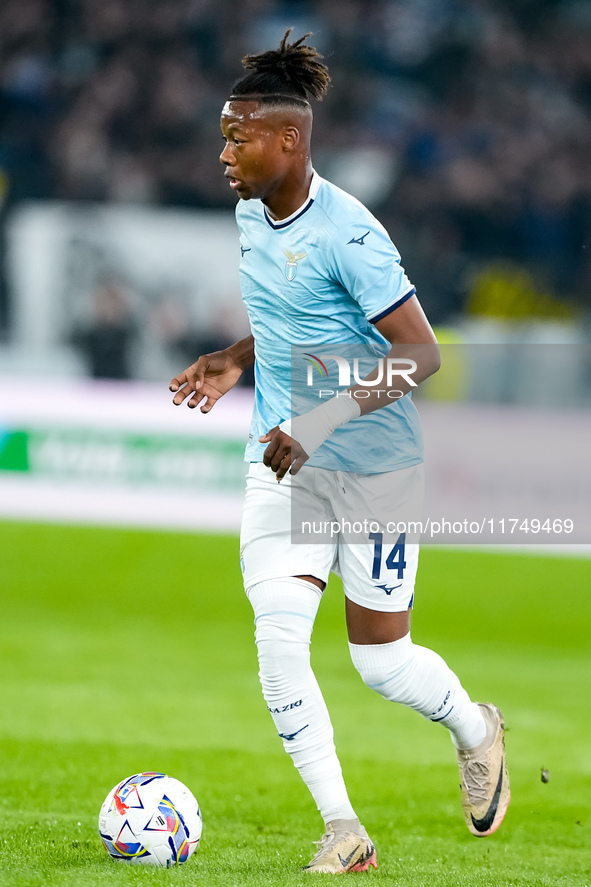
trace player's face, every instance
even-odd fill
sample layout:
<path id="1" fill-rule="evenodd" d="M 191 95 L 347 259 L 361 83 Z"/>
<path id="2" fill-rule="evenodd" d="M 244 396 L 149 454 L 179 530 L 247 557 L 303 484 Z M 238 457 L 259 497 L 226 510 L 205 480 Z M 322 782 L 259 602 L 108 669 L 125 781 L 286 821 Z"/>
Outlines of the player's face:
<path id="1" fill-rule="evenodd" d="M 221 130 L 226 143 L 219 161 L 226 167 L 224 175 L 229 179 L 230 186 L 243 200 L 269 198 L 282 184 L 290 167 L 290 154 L 291 136 L 278 117 L 276 113 L 263 111 L 256 102 L 226 102 L 221 117 Z"/>

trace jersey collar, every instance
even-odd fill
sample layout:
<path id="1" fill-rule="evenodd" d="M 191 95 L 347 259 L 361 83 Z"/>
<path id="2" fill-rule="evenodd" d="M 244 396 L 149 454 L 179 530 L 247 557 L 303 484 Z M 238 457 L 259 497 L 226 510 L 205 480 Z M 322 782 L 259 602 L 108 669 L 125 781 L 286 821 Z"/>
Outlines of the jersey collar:
<path id="1" fill-rule="evenodd" d="M 308 196 L 305 202 L 293 213 L 289 217 L 279 220 L 273 220 L 266 208 L 263 204 L 264 217 L 272 229 L 277 230 L 287 227 L 298 219 L 306 212 L 310 209 L 313 204 L 322 180 L 314 169 Z"/>

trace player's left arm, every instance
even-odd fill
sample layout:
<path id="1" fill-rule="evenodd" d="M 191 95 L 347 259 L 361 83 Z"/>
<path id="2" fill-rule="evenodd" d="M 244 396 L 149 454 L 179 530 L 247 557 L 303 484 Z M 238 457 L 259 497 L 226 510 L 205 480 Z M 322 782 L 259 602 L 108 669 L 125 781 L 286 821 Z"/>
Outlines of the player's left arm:
<path id="1" fill-rule="evenodd" d="M 351 396 L 334 398 L 295 420 L 296 427 L 292 436 L 292 422 L 287 422 L 270 430 L 260 441 L 268 444 L 262 461 L 276 473 L 279 482 L 288 470 L 295 476 L 317 447 L 340 425 L 385 406 L 402 397 L 440 368 L 440 356 L 437 340 L 417 298 L 413 295 L 377 322 L 375 327 L 392 345 L 386 359 L 386 366 L 390 360 L 392 369 L 401 371 L 392 376 L 392 385 L 376 387 L 357 385 L 348 389 Z M 297 441 L 298 432 L 302 442 Z M 307 440 L 311 442 L 306 450 Z"/>
<path id="2" fill-rule="evenodd" d="M 440 366 L 440 353 L 435 335 L 417 297 L 414 295 L 374 324 L 380 333 L 390 342 L 392 347 L 386 358 L 386 364 L 396 373 L 392 378 L 392 383 L 388 387 L 389 396 L 384 397 L 384 389 L 359 385 L 353 386 L 349 391 L 360 407 L 361 415 L 368 414 L 403 396 L 438 370 Z M 362 391 L 362 395 L 358 398 L 357 393 Z"/>
<path id="3" fill-rule="evenodd" d="M 358 222 L 341 231 L 333 240 L 333 252 L 329 264 L 329 273 L 358 303 L 366 317 L 392 345 L 386 359 L 386 378 L 379 386 L 357 385 L 349 389 L 350 397 L 343 396 L 344 392 L 303 415 L 287 421 L 269 431 L 260 441 L 268 444 L 262 461 L 276 473 L 278 481 L 289 471 L 296 475 L 301 467 L 336 428 L 363 415 L 383 407 L 402 397 L 439 368 L 439 351 L 434 334 L 400 262 L 400 256 L 386 231 L 379 224 L 369 225 L 370 229 L 364 233 L 365 221 L 360 228 Z M 372 372 L 366 379 L 376 378 Z"/>

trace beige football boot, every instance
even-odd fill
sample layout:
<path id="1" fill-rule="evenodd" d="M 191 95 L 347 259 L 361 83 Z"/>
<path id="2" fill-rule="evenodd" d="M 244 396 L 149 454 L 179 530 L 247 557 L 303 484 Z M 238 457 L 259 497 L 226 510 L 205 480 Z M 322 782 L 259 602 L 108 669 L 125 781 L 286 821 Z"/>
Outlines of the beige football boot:
<path id="1" fill-rule="evenodd" d="M 330 873 L 334 874 L 366 871 L 370 865 L 377 869 L 376 850 L 364 827 L 360 824 L 358 819 L 349 820 L 339 819 L 326 823 L 326 832 L 320 841 L 316 842 L 319 846 L 319 850 L 311 861 L 304 867 L 304 871 L 311 872 Z"/>
<path id="2" fill-rule="evenodd" d="M 504 818 L 510 799 L 510 787 L 506 761 L 505 744 L 505 727 L 502 714 L 496 706 L 488 703 L 479 703 L 487 725 L 487 735 L 481 744 L 474 749 L 464 750 L 456 749 L 461 779 L 462 804 L 468 829 L 474 836 L 488 836 L 498 828 Z"/>

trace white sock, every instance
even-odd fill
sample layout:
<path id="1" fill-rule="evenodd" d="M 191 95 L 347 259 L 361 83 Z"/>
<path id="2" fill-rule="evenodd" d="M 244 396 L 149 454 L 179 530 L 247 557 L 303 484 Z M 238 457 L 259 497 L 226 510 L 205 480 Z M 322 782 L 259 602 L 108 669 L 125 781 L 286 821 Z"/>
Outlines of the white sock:
<path id="1" fill-rule="evenodd" d="M 261 582 L 248 589 L 247 593 L 255 614 L 255 635 L 258 651 L 261 683 L 264 697 L 284 746 L 309 789 L 325 822 L 337 819 L 354 819 L 356 815 L 349 801 L 333 739 L 333 731 L 328 711 L 310 664 L 309 643 L 321 596 L 319 589 L 311 583 L 297 578 L 281 578 Z"/>
<path id="2" fill-rule="evenodd" d="M 413 644 L 409 633 L 404 637 L 389 644 L 369 645 L 349 644 L 353 663 L 366 684 L 388 700 L 401 703 L 417 711 L 427 719 L 440 723 L 447 727 L 457 748 L 475 748 L 486 736 L 486 724 L 479 706 L 472 702 L 457 677 L 438 654 L 426 648 Z"/>

